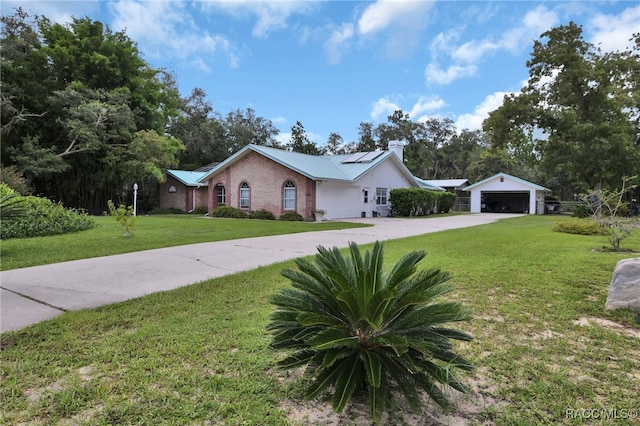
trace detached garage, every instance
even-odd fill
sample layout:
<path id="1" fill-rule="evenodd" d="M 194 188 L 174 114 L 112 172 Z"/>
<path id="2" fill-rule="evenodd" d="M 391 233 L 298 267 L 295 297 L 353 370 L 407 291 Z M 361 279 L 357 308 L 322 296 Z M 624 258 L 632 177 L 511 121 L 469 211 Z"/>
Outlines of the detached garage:
<path id="1" fill-rule="evenodd" d="M 541 186 L 504 173 L 500 173 L 493 176 L 466 187 L 462 190 L 470 192 L 470 209 L 471 213 L 489 212 L 504 213 L 543 214 L 545 203 L 545 194 L 551 192 L 550 190 Z"/>

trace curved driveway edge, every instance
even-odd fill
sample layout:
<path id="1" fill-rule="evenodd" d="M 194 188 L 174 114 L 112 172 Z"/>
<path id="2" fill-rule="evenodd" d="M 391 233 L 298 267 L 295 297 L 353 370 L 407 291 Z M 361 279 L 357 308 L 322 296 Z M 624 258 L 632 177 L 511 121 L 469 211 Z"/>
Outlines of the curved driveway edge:
<path id="1" fill-rule="evenodd" d="M 458 216 L 404 219 L 400 218 L 375 218 L 349 219 L 349 221 L 374 224 L 372 227 L 310 232 L 215 242 L 172 247 L 5 271 L 1 272 L 0 317 L 0 332 L 15 330 L 55 317 L 65 311 L 96 307 L 135 298 L 156 292 L 169 290 L 202 281 L 296 258 L 315 254 L 317 245 L 345 247 L 352 241 L 362 244 L 419 235 L 446 230 L 487 224 L 502 219 L 521 216 L 514 214 L 471 214 Z"/>

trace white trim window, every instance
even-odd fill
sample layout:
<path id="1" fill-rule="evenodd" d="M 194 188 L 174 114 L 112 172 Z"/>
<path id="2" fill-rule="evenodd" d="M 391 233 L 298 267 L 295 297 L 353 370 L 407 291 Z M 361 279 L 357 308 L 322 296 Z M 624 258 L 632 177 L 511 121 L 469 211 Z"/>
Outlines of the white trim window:
<path id="1" fill-rule="evenodd" d="M 295 183 L 290 180 L 285 182 L 283 189 L 283 210 L 296 210 L 296 190 Z"/>
<path id="2" fill-rule="evenodd" d="M 387 205 L 388 203 L 387 188 L 376 188 L 376 205 Z"/>
<path id="3" fill-rule="evenodd" d="M 250 188 L 248 183 L 246 182 L 242 182 L 240 186 L 240 201 L 239 199 L 240 204 L 239 204 L 241 209 L 246 209 L 250 208 Z"/>
<path id="4" fill-rule="evenodd" d="M 217 205 L 220 206 L 226 205 L 226 191 L 224 186 L 222 185 L 217 185 L 216 189 L 217 193 Z"/>

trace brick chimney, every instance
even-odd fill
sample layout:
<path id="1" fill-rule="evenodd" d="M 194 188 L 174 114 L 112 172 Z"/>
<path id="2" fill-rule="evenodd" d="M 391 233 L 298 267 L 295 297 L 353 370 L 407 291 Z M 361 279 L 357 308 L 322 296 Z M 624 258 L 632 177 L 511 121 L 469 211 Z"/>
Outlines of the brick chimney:
<path id="1" fill-rule="evenodd" d="M 395 153 L 397 155 L 401 162 L 403 162 L 403 156 L 404 144 L 402 141 L 398 140 L 393 140 L 388 142 L 388 150 Z"/>

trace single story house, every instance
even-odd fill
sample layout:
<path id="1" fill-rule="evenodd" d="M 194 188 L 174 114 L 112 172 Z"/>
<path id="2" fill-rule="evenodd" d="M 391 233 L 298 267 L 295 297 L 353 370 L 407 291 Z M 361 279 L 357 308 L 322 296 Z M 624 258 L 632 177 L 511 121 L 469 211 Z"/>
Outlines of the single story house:
<path id="1" fill-rule="evenodd" d="M 209 171 L 197 181 L 201 184 L 208 184 L 208 205 L 210 214 L 217 206 L 226 205 L 248 211 L 268 210 L 278 217 L 285 212 L 294 211 L 306 218 L 312 218 L 316 211 L 324 211 L 325 218 L 332 219 L 383 216 L 390 214 L 389 191 L 396 188 L 422 187 L 439 191 L 443 189 L 417 180 L 403 163 L 403 144 L 399 141 L 391 141 L 387 151 L 360 152 L 352 154 L 315 156 L 257 145 L 248 145 Z"/>
<path id="2" fill-rule="evenodd" d="M 500 173 L 463 188 L 462 190 L 470 192 L 470 209 L 471 213 L 489 212 L 494 212 L 498 213 L 503 212 L 533 214 L 544 214 L 545 210 L 545 195 L 552 191 L 544 187 L 504 173 Z"/>
<path id="3" fill-rule="evenodd" d="M 166 170 L 166 181 L 158 185 L 158 207 L 163 208 L 179 209 L 188 212 L 192 212 L 195 208 L 208 205 L 208 200 L 207 183 L 200 183 L 199 180 L 208 172 L 202 171 Z"/>

